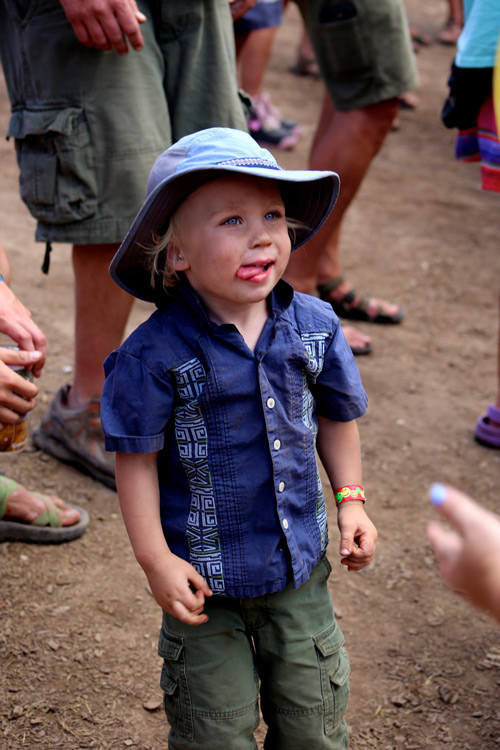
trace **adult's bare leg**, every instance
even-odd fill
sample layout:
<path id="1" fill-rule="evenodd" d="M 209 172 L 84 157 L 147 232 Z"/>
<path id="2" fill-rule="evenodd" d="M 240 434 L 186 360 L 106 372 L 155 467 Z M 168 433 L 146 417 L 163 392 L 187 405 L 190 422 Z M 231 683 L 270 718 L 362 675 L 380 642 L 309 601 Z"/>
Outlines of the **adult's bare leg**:
<path id="1" fill-rule="evenodd" d="M 335 110 L 329 96 L 325 94 L 321 116 L 311 150 L 309 165 L 311 169 L 330 169 L 339 173 L 341 181 L 339 198 L 331 215 L 320 231 L 305 246 L 292 254 L 286 277 L 299 291 L 308 292 L 314 291 L 318 285 L 340 275 L 339 242 L 341 226 L 345 212 L 355 196 L 366 174 L 371 162 L 380 149 L 398 109 L 397 98 L 378 103 L 365 108 L 347 111 Z"/>
<path id="2" fill-rule="evenodd" d="M 101 245 L 73 245 L 73 265 L 75 280 L 75 362 L 73 383 L 68 395 L 68 406 L 75 409 L 84 406 L 92 399 L 100 396 L 104 381 L 103 363 L 108 354 L 121 344 L 133 300 L 131 296 L 117 286 L 108 273 L 109 264 L 119 245 L 114 243 Z"/>
<path id="3" fill-rule="evenodd" d="M 242 35 L 235 35 L 239 84 L 250 96 L 255 97 L 261 93 L 262 83 L 268 64 L 276 32 L 278 27 L 268 27 L 254 30 Z"/>
<path id="4" fill-rule="evenodd" d="M 398 99 L 394 98 L 363 108 L 346 111 L 335 110 L 329 95 L 325 93 L 321 115 L 311 150 L 309 165 L 311 169 L 330 169 L 339 173 L 341 181 L 341 188 L 337 203 L 329 219 L 318 233 L 302 248 L 293 253 L 286 272 L 286 279 L 299 291 L 309 293 L 314 292 L 318 285 L 340 276 L 339 240 L 342 222 L 345 212 L 354 198 L 367 172 L 371 162 L 380 149 L 398 111 Z M 360 336 L 366 344 L 370 339 L 350 327 L 343 330 L 352 346 L 362 346 Z M 351 284 L 347 280 L 330 292 L 333 299 L 341 299 L 351 288 Z M 398 307 L 387 302 L 373 299 L 372 304 L 375 313 L 380 304 L 388 315 L 397 313 Z"/>

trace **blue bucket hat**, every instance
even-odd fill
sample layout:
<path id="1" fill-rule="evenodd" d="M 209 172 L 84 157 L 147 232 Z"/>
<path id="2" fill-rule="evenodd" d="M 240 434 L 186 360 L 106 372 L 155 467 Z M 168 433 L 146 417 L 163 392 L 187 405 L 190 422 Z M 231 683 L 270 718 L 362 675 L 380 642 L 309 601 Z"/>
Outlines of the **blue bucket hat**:
<path id="1" fill-rule="evenodd" d="M 301 225 L 295 231 L 292 249 L 298 248 L 315 234 L 331 212 L 338 195 L 340 183 L 338 175 L 330 171 L 285 170 L 280 167 L 271 153 L 260 147 L 250 135 L 242 131 L 228 128 L 210 128 L 183 137 L 159 156 L 153 166 L 148 181 L 145 201 L 110 265 L 110 273 L 116 283 L 134 296 L 147 301 L 155 301 L 158 295 L 151 283 L 151 270 L 148 255 L 144 250 L 152 247 L 154 235 L 165 234 L 173 213 L 188 195 L 205 183 L 220 176 L 231 174 L 244 174 L 278 181 L 281 191 L 287 218 L 298 221 Z"/>

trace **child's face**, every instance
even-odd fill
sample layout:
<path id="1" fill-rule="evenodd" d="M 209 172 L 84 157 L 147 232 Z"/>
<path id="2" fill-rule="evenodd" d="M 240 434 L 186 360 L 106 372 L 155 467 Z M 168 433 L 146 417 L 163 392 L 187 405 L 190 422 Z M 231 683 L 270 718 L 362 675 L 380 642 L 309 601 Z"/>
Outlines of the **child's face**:
<path id="1" fill-rule="evenodd" d="M 245 306 L 257 304 L 265 305 L 265 299 L 282 275 L 289 260 L 291 244 L 285 219 L 285 210 L 277 181 L 243 175 L 220 177 L 200 187 L 185 200 L 178 210 L 177 215 L 180 240 L 179 247 L 169 246 L 169 258 L 177 270 L 184 271 L 190 283 L 200 296 L 216 322 L 230 322 L 231 314 Z"/>

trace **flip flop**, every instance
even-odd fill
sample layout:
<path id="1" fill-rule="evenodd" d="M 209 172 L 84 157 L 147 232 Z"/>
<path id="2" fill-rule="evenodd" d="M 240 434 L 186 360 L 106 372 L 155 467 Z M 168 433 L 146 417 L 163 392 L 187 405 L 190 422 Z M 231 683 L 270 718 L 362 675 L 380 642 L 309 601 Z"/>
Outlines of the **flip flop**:
<path id="1" fill-rule="evenodd" d="M 482 445 L 492 448 L 500 449 L 500 426 L 496 425 L 490 423 L 490 420 L 500 423 L 500 410 L 495 404 L 490 404 L 486 410 L 486 414 L 480 417 L 477 422 L 474 434 L 476 441 Z"/>
<path id="2" fill-rule="evenodd" d="M 13 518 L 5 516 L 8 495 L 22 486 L 13 480 L 1 476 L 0 489 L 0 542 L 11 541 L 17 541 L 39 543 L 57 543 L 70 541 L 79 537 L 84 533 L 89 523 L 89 517 L 87 512 L 79 506 L 68 504 L 68 508 L 79 510 L 80 518 L 78 522 L 69 526 L 62 526 L 59 508 L 47 496 L 40 493 L 34 493 L 45 503 L 45 510 L 30 523 Z"/>
<path id="3" fill-rule="evenodd" d="M 344 277 L 340 276 L 328 282 L 317 287 L 320 298 L 330 304 L 337 315 L 342 318 L 379 324 L 397 324 L 404 318 L 404 310 L 400 307 L 397 313 L 390 315 L 384 312 L 382 307 L 379 305 L 379 312 L 375 315 L 369 315 L 368 310 L 369 304 L 372 298 L 368 295 L 359 296 L 356 290 L 352 288 L 339 300 L 334 300 L 330 299 L 330 292 L 344 282 Z M 355 305 L 354 302 L 358 296 L 360 297 L 358 302 Z"/>

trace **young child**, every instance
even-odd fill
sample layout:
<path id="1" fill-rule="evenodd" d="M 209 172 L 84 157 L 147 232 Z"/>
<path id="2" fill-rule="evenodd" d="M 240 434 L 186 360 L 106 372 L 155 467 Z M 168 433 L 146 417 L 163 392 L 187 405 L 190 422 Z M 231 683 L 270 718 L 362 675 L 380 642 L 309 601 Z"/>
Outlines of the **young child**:
<path id="1" fill-rule="evenodd" d="M 164 664 L 161 677 L 171 750 L 255 750 L 254 732 L 259 722 L 258 691 L 268 732 L 265 747 L 275 750 L 347 749 L 346 712 L 349 664 L 327 586 L 328 577 L 326 508 L 315 456 L 315 447 L 337 495 L 341 563 L 354 572 L 367 566 L 374 555 L 377 532 L 365 512 L 357 418 L 365 412 L 367 400 L 354 359 L 331 306 L 307 295 L 296 294 L 281 278 L 292 250 L 310 238 L 330 214 L 339 190 L 338 176 L 330 172 L 286 171 L 245 132 L 215 127 L 184 137 L 156 159 L 148 182 L 147 199 L 111 265 L 113 280 L 136 297 L 156 302 L 158 309 L 107 360 L 101 410 L 107 450 L 116 451 L 116 478 L 121 508 L 134 552 L 164 613 L 158 648 Z"/>

